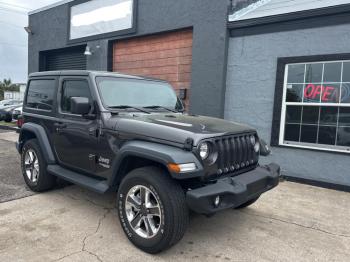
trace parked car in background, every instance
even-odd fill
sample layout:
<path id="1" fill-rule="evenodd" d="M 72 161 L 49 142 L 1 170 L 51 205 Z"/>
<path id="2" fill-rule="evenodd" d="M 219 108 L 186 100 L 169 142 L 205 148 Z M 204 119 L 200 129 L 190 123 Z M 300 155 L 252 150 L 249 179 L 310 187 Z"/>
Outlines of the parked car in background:
<path id="1" fill-rule="evenodd" d="M 22 105 L 18 107 L 17 106 L 14 110 L 13 108 L 12 115 L 12 119 L 17 120 L 20 115 L 22 115 L 22 110 L 23 106 Z"/>
<path id="2" fill-rule="evenodd" d="M 4 100 L 0 101 L 0 109 L 4 108 L 8 106 L 12 106 L 16 105 L 18 106 L 22 104 L 23 102 L 22 100 L 10 99 L 6 99 L 8 100 Z"/>
<path id="3" fill-rule="evenodd" d="M 12 116 L 13 110 L 18 108 L 19 106 L 18 104 L 14 104 L 16 105 L 10 105 L 4 106 L 1 108 L 0 109 L 0 121 L 11 122 L 12 120 Z"/>

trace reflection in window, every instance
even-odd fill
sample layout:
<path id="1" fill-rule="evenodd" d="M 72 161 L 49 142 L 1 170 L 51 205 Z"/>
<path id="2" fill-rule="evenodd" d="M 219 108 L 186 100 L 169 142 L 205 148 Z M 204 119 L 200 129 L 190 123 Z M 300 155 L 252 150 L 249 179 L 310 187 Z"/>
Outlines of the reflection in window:
<path id="1" fill-rule="evenodd" d="M 27 107 L 38 109 L 51 111 L 52 109 L 53 103 L 53 99 L 55 87 L 55 80 L 47 80 L 42 79 L 38 80 L 31 80 L 29 84 L 27 97 L 26 104 Z"/>
<path id="2" fill-rule="evenodd" d="M 286 65 L 286 69 L 287 73 L 284 85 L 285 91 L 285 101 L 282 102 L 284 108 L 281 122 L 283 134 L 281 136 L 280 144 L 287 144 L 300 145 L 309 147 L 345 151 L 350 151 L 350 61 L 333 61 L 327 62 L 303 63 Z"/>
<path id="3" fill-rule="evenodd" d="M 288 84 L 287 87 L 287 101 L 290 102 L 302 102 L 303 96 L 303 89 L 304 85 L 302 84 Z"/>
<path id="4" fill-rule="evenodd" d="M 91 103 L 91 96 L 89 86 L 87 81 L 83 80 L 65 80 L 63 84 L 62 90 L 61 105 L 61 111 L 71 113 L 71 98 L 74 97 L 83 97 L 88 98 Z"/>

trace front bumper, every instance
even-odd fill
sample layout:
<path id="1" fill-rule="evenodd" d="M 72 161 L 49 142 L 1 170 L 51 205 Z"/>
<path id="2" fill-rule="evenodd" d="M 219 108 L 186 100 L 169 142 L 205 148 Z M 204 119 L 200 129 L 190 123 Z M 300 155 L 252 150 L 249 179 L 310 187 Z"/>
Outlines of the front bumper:
<path id="1" fill-rule="evenodd" d="M 230 177 L 217 180 L 216 184 L 210 184 L 203 187 L 188 191 L 186 194 L 186 200 L 189 208 L 198 213 L 205 214 L 211 214 L 224 209 L 237 207 L 273 188 L 278 185 L 280 174 L 280 167 L 273 163 L 266 166 L 260 166 L 253 170 L 234 177 Z M 220 204 L 217 206 L 214 205 L 214 199 L 218 196 L 220 196 Z"/>

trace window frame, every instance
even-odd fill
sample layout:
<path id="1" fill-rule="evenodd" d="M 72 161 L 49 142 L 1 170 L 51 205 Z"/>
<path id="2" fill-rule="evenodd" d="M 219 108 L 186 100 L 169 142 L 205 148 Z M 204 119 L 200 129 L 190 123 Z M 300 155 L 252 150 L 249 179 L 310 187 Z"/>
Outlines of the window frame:
<path id="1" fill-rule="evenodd" d="M 70 39 L 71 29 L 71 8 L 74 6 L 82 4 L 90 1 L 92 0 L 76 0 L 78 1 L 73 1 L 69 3 L 68 4 L 67 13 L 68 11 L 67 18 L 68 16 L 67 29 L 67 34 L 66 36 L 67 40 L 67 44 L 84 43 L 88 41 L 103 39 L 108 38 L 113 38 L 130 34 L 136 33 L 137 29 L 138 4 L 138 0 L 133 0 L 133 11 L 132 24 L 131 28 L 115 31 L 99 34 L 84 37 L 78 38 Z"/>
<path id="2" fill-rule="evenodd" d="M 284 140 L 286 119 L 286 114 L 287 106 L 319 106 L 320 108 L 325 107 L 335 107 L 339 108 L 344 107 L 350 107 L 350 103 L 325 103 L 317 102 L 319 103 L 301 102 L 287 102 L 286 99 L 287 94 L 288 74 L 287 65 L 304 64 L 326 63 L 341 62 L 346 62 L 350 61 L 350 53 L 344 54 L 317 55 L 313 56 L 287 57 L 281 57 L 277 59 L 276 85 L 275 89 L 274 106 L 271 139 L 271 145 L 274 146 L 321 151 L 345 154 L 350 154 L 350 147 L 333 145 L 317 144 L 302 142 L 285 142 Z M 338 127 L 339 116 L 336 125 Z M 341 98 L 341 92 L 340 94 L 340 100 Z M 324 69 L 322 74 L 324 74 Z"/>
<path id="3" fill-rule="evenodd" d="M 91 100 L 90 103 L 91 107 L 95 110 L 93 107 L 94 107 L 94 98 L 90 82 L 88 77 L 81 76 L 70 76 L 66 77 L 61 77 L 59 83 L 59 90 L 57 93 L 57 106 L 59 115 L 73 117 L 77 118 L 77 117 L 82 119 L 83 118 L 81 115 L 77 114 L 71 114 L 73 113 L 63 111 L 61 106 L 63 91 L 64 83 L 68 81 L 83 81 L 87 83 L 90 93 Z"/>
<path id="4" fill-rule="evenodd" d="M 37 77 L 29 79 L 27 85 L 25 93 L 25 98 L 23 102 L 23 109 L 25 109 L 25 111 L 40 112 L 41 112 L 44 114 L 50 114 L 50 115 L 55 113 L 56 104 L 56 100 L 55 98 L 57 94 L 57 77 L 52 77 L 48 76 L 48 77 Z M 54 82 L 53 99 L 53 103 L 51 109 L 49 110 L 37 108 L 32 107 L 28 106 L 28 96 L 30 84 L 33 81 L 41 81 L 43 80 L 49 80 Z"/>

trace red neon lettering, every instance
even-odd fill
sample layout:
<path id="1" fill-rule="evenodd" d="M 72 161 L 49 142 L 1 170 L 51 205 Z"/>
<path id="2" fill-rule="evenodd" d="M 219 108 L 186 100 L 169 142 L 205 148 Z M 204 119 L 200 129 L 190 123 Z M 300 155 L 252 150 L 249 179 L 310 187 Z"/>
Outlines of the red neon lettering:
<path id="1" fill-rule="evenodd" d="M 319 85 L 315 86 L 314 84 L 308 84 L 304 91 L 304 96 L 305 98 L 309 98 L 316 99 L 317 97 L 318 96 L 322 94 L 321 100 L 324 101 L 328 101 L 331 99 L 332 95 L 334 92 L 335 88 L 331 86 L 324 87 L 323 85 Z"/>
<path id="2" fill-rule="evenodd" d="M 320 95 L 324 88 L 322 85 L 318 85 L 314 91 L 312 98 L 315 99 L 317 95 Z"/>
<path id="3" fill-rule="evenodd" d="M 324 91 L 322 97 L 322 101 L 328 101 L 330 100 L 330 96 L 334 90 L 336 88 L 329 86 L 327 86 Z"/>
<path id="4" fill-rule="evenodd" d="M 313 92 L 314 94 L 315 85 L 311 84 L 310 84 L 305 88 L 304 93 L 304 97 L 308 98 L 312 97 Z"/>

